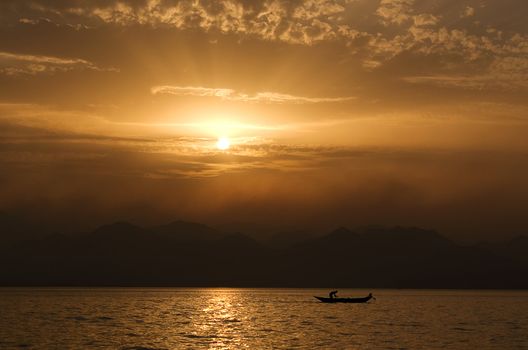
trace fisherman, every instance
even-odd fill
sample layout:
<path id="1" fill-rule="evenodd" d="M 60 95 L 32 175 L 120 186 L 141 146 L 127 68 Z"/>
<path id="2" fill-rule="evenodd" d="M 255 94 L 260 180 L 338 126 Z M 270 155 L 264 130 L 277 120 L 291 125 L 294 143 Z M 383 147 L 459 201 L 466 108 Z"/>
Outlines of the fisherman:
<path id="1" fill-rule="evenodd" d="M 329 294 L 330 299 L 336 298 L 337 296 L 337 292 L 338 292 L 336 289 L 335 291 L 331 291 Z"/>

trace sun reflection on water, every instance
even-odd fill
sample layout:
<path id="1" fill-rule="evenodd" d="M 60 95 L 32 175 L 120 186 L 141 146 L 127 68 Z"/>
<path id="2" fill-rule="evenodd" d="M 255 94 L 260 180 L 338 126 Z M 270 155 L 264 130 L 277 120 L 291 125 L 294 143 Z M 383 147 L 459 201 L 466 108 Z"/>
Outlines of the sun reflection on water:
<path id="1" fill-rule="evenodd" d="M 198 339 L 215 339 L 214 344 L 209 344 L 209 349 L 218 349 L 249 348 L 248 337 L 250 314 L 248 304 L 244 304 L 241 300 L 244 299 L 240 292 L 233 290 L 216 290 L 203 296 L 204 301 L 200 313 L 194 315 L 193 319 L 194 329 L 191 333 L 191 337 Z"/>

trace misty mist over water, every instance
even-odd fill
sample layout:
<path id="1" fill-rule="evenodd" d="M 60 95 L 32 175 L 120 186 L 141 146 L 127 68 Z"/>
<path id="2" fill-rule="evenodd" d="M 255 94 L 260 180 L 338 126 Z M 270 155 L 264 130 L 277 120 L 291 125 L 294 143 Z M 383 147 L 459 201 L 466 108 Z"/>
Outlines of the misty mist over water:
<path id="1" fill-rule="evenodd" d="M 528 291 L 381 290 L 339 290 L 339 296 L 362 296 L 372 291 L 377 299 L 366 304 L 323 304 L 314 299 L 313 295 L 326 295 L 329 290 L 303 289 L 99 289 L 6 288 L 0 290 L 0 349 L 26 348 L 31 349 L 241 349 L 291 348 L 308 349 L 321 348 L 346 349 L 528 349 Z"/>

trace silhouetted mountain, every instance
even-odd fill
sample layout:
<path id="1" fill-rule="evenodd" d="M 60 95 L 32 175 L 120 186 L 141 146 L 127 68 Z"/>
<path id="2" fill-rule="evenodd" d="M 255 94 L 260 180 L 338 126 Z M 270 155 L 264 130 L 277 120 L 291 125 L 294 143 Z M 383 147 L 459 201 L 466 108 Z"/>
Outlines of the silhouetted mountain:
<path id="1" fill-rule="evenodd" d="M 217 239 L 222 237 L 224 233 L 203 224 L 188 222 L 178 220 L 168 224 L 155 227 L 151 228 L 151 230 L 157 233 L 171 237 L 177 238 L 181 240 L 196 240 L 209 241 Z"/>
<path id="2" fill-rule="evenodd" d="M 91 233 L 91 236 L 95 236 L 107 239 L 112 237 L 113 238 L 122 238 L 120 239 L 130 238 L 130 236 L 139 236 L 143 235 L 148 234 L 147 230 L 140 227 L 127 222 L 117 222 L 111 224 L 105 225 L 98 228 Z"/>
<path id="3" fill-rule="evenodd" d="M 442 237 L 435 232 L 413 228 L 409 229 L 401 228 L 372 230 L 359 234 L 344 228 L 340 228 L 326 236 L 292 248 L 286 255 L 288 271 L 289 281 L 295 285 L 311 278 L 322 282 L 326 285 L 341 285 L 345 280 L 353 286 L 447 288 L 445 287 L 484 288 L 518 286 L 527 283 L 520 280 L 520 272 L 523 268 L 504 259 L 477 249 L 461 247 Z"/>
<path id="4" fill-rule="evenodd" d="M 525 260 L 514 258 L 528 255 L 524 237 L 490 250 L 490 247 L 461 247 L 433 231 L 416 228 L 371 228 L 355 232 L 343 227 L 321 237 L 294 240 L 278 249 L 262 244 L 244 234 L 227 234 L 200 224 L 177 221 L 170 224 L 147 229 L 125 222 L 120 222 L 103 226 L 92 232 L 78 235 L 52 235 L 45 238 L 19 242 L 0 255 L 0 285 L 135 285 L 180 286 L 292 286 L 426 288 L 526 288 L 528 267 Z"/>
<path id="5" fill-rule="evenodd" d="M 39 235 L 45 234 L 48 230 L 42 228 L 38 229 L 33 225 L 28 223 L 24 220 L 12 215 L 2 212 L 0 212 L 0 245 L 5 247 L 11 245 L 12 243 L 28 239 L 33 238 Z"/>
<path id="6" fill-rule="evenodd" d="M 503 256 L 511 258 L 523 263 L 528 264 L 528 236 L 520 236 L 511 240 L 506 244 L 498 250 L 498 253 Z"/>
<path id="7" fill-rule="evenodd" d="M 239 232 L 244 234 L 250 236 L 258 241 L 264 239 L 268 237 L 277 231 L 277 227 L 273 225 L 262 224 L 262 223 L 259 224 L 251 222 L 244 222 L 241 221 L 237 222 L 233 222 L 221 224 L 216 227 L 219 231 L 226 232 Z"/>
<path id="8" fill-rule="evenodd" d="M 282 231 L 274 234 L 264 239 L 263 243 L 273 248 L 277 248 L 282 249 L 297 245 L 309 240 L 313 239 L 318 236 L 315 233 L 304 230 L 295 230 L 291 231 Z"/>
<path id="9" fill-rule="evenodd" d="M 250 237 L 260 243 L 275 248 L 283 248 L 311 238 L 315 236 L 313 232 L 306 230 L 301 230 L 292 228 L 288 229 L 274 225 L 258 224 L 247 222 L 233 222 L 220 225 L 216 228 L 222 232 L 238 232 Z"/>
<path id="10" fill-rule="evenodd" d="M 528 236 L 519 236 L 505 242 L 493 243 L 483 243 L 478 245 L 478 247 L 501 257 L 514 260 L 520 263 L 528 265 Z"/>

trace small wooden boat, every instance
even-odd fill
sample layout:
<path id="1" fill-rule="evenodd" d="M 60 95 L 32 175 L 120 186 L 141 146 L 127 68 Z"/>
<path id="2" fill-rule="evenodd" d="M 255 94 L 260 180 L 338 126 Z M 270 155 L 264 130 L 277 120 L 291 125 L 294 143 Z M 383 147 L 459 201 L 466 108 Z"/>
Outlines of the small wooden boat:
<path id="1" fill-rule="evenodd" d="M 373 294 L 369 294 L 367 297 L 357 298 L 340 298 L 336 297 L 332 298 L 328 297 L 320 297 L 316 296 L 314 297 L 324 303 L 365 303 L 374 298 L 375 299 L 372 295 Z"/>

